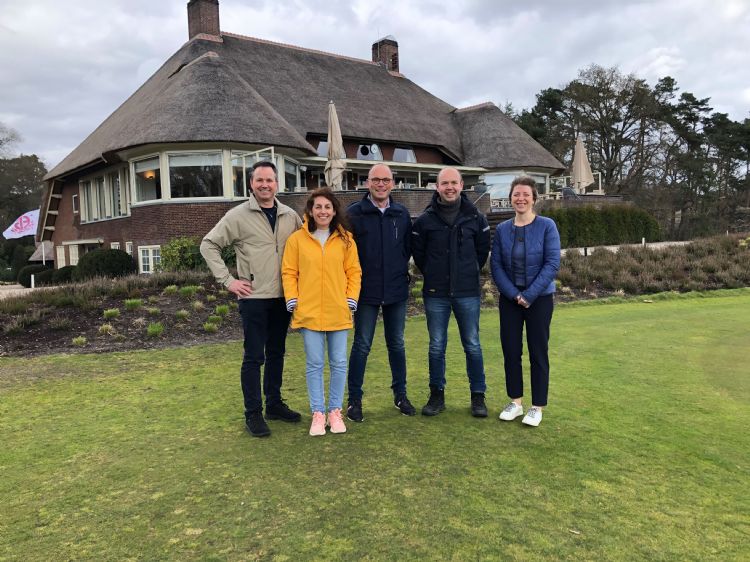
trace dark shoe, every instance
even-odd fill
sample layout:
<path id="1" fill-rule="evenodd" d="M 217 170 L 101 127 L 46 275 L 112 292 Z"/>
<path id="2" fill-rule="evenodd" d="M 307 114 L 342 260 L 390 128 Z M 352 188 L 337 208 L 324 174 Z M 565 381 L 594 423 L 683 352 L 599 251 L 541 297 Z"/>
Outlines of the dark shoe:
<path id="1" fill-rule="evenodd" d="M 301 421 L 301 413 L 292 410 L 287 406 L 283 400 L 280 400 L 272 404 L 266 404 L 266 418 L 270 420 L 278 420 L 295 423 Z"/>
<path id="2" fill-rule="evenodd" d="M 416 410 L 409 400 L 405 393 L 394 397 L 394 404 L 396 408 L 400 410 L 401 414 L 408 416 L 413 416 L 416 414 Z"/>
<path id="3" fill-rule="evenodd" d="M 252 412 L 246 418 L 246 428 L 251 435 L 255 437 L 265 437 L 270 435 L 271 433 L 270 429 L 266 423 L 261 412 Z"/>
<path id="4" fill-rule="evenodd" d="M 346 415 L 349 420 L 359 423 L 364 420 L 362 409 L 362 404 L 361 400 L 355 399 L 349 399 Z"/>
<path id="5" fill-rule="evenodd" d="M 471 412 L 472 416 L 477 417 L 488 417 L 488 411 L 485 402 L 485 394 L 478 392 L 472 392 L 471 395 Z"/>
<path id="6" fill-rule="evenodd" d="M 427 416 L 434 416 L 445 410 L 444 390 L 432 385 L 430 387 L 430 395 L 427 404 L 422 409 L 421 414 Z"/>

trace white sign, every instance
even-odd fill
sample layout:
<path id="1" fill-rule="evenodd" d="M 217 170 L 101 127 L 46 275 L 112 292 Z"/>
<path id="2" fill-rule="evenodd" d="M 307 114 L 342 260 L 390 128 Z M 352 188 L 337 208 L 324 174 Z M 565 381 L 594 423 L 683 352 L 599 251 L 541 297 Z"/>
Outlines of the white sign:
<path id="1" fill-rule="evenodd" d="M 36 233 L 40 210 L 36 209 L 37 210 L 30 211 L 22 215 L 9 227 L 2 233 L 5 239 L 12 239 L 30 235 L 35 235 Z"/>

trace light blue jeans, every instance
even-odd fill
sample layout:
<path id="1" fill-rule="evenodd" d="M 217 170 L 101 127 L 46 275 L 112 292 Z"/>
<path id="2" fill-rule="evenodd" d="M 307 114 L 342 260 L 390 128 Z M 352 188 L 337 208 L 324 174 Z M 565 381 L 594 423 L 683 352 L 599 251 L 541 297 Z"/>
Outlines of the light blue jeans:
<path id="1" fill-rule="evenodd" d="M 347 344 L 348 330 L 322 332 L 301 328 L 306 356 L 306 379 L 310 403 L 311 412 L 326 412 L 323 373 L 325 357 L 325 346 L 327 340 L 330 374 L 328 411 L 342 408 L 344 391 L 347 375 Z"/>

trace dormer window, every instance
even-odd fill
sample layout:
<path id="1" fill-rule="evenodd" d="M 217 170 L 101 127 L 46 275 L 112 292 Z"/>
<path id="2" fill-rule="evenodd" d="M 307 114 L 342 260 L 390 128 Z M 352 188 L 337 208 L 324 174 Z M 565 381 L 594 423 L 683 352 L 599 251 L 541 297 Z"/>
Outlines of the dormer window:
<path id="1" fill-rule="evenodd" d="M 321 140 L 318 145 L 317 150 L 317 155 L 323 157 L 327 157 L 328 147 L 328 142 L 325 140 Z"/>
<path id="2" fill-rule="evenodd" d="M 393 161 L 397 162 L 412 163 L 416 163 L 417 161 L 414 150 L 409 147 L 396 147 L 394 151 Z"/>
<path id="3" fill-rule="evenodd" d="M 378 161 L 382 161 L 383 159 L 379 144 L 372 144 L 363 144 L 359 145 L 357 152 L 357 160 Z"/>

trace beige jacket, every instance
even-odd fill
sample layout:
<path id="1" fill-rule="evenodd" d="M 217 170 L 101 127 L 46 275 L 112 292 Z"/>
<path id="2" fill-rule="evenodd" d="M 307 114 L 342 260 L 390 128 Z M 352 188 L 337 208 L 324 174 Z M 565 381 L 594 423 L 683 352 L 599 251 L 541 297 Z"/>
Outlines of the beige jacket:
<path id="1" fill-rule="evenodd" d="M 276 228 L 272 231 L 269 222 L 255 198 L 251 196 L 247 201 L 230 210 L 202 240 L 200 251 L 217 281 L 227 288 L 234 279 L 221 257 L 221 251 L 224 247 L 233 246 L 236 252 L 238 277 L 252 283 L 253 293 L 249 298 L 276 298 L 283 297 L 283 290 L 281 280 L 281 262 L 286 241 L 301 225 L 301 219 L 293 209 L 276 200 L 277 211 Z"/>

